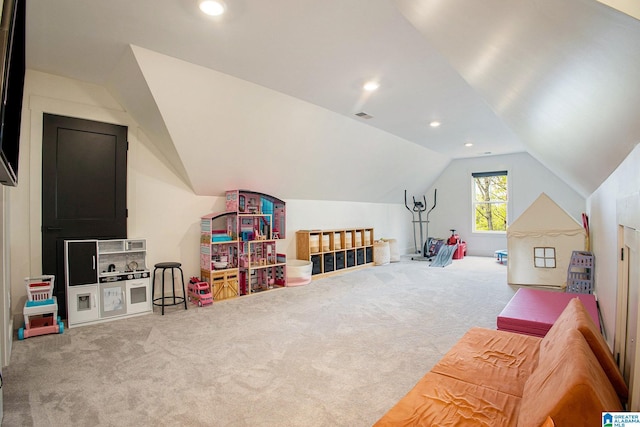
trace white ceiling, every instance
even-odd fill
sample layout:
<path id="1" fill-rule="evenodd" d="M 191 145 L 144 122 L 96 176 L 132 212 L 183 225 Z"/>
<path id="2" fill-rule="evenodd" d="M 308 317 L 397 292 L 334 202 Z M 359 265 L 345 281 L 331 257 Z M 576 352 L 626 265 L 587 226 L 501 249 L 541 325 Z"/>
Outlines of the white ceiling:
<path id="1" fill-rule="evenodd" d="M 640 98 L 640 21 L 593 0 L 486 0 L 482 2 L 459 0 L 227 0 L 228 13 L 217 19 L 201 16 L 195 0 L 30 0 L 27 5 L 27 66 L 32 69 L 104 85 L 122 103 L 182 178 L 199 194 L 220 195 L 227 188 L 250 187 L 288 198 L 401 202 L 403 188 L 417 194 L 426 190 L 451 159 L 527 151 L 584 196 L 590 195 L 640 140 L 640 120 L 636 119 Z M 374 78 L 382 84 L 378 91 L 366 95 L 361 84 Z M 215 159 L 216 180 L 203 165 L 203 159 Z M 250 168 L 227 160 L 251 155 Z M 368 120 L 353 116 L 362 110 L 374 117 Z M 439 129 L 428 126 L 431 119 L 443 122 Z"/>

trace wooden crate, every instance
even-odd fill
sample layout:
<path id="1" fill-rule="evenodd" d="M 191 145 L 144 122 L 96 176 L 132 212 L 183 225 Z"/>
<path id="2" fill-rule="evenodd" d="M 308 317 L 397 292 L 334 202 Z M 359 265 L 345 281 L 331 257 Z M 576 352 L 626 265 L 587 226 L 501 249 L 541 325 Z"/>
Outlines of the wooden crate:
<path id="1" fill-rule="evenodd" d="M 227 269 L 229 270 L 213 271 L 201 270 L 201 278 L 211 285 L 212 293 L 214 301 L 232 298 L 239 296 L 239 290 L 238 269 Z"/>

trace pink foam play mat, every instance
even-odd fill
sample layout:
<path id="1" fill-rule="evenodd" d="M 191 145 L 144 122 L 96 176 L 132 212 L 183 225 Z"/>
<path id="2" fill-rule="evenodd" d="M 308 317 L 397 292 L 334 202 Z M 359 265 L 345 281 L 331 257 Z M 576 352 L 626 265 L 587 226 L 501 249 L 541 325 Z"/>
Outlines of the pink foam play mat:
<path id="1" fill-rule="evenodd" d="M 544 337 L 571 299 L 578 297 L 586 308 L 597 327 L 600 328 L 600 323 L 595 295 L 558 292 L 536 289 L 520 288 L 497 317 L 497 329 L 530 335 Z"/>

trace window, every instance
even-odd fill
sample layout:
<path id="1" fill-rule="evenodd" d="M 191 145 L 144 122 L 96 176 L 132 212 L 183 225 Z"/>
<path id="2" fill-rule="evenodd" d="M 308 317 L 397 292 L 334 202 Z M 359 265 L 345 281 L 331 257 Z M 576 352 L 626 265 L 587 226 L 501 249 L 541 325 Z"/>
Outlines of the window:
<path id="1" fill-rule="evenodd" d="M 534 247 L 534 266 L 537 268 L 556 268 L 555 248 L 551 247 Z"/>
<path id="2" fill-rule="evenodd" d="M 508 202 L 507 179 L 507 171 L 497 171 L 495 172 L 472 173 L 473 185 L 473 202 L 474 232 L 505 232 L 507 227 L 507 208 Z"/>

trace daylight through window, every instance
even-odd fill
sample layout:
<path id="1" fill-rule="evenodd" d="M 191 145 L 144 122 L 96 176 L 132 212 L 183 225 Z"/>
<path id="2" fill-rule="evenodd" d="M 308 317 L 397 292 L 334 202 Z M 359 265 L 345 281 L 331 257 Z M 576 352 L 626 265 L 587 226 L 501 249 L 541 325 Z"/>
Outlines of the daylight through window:
<path id="1" fill-rule="evenodd" d="M 507 227 L 507 207 L 508 203 L 507 178 L 507 171 L 496 171 L 494 172 L 472 173 L 473 191 L 473 200 L 474 232 L 505 232 Z"/>

